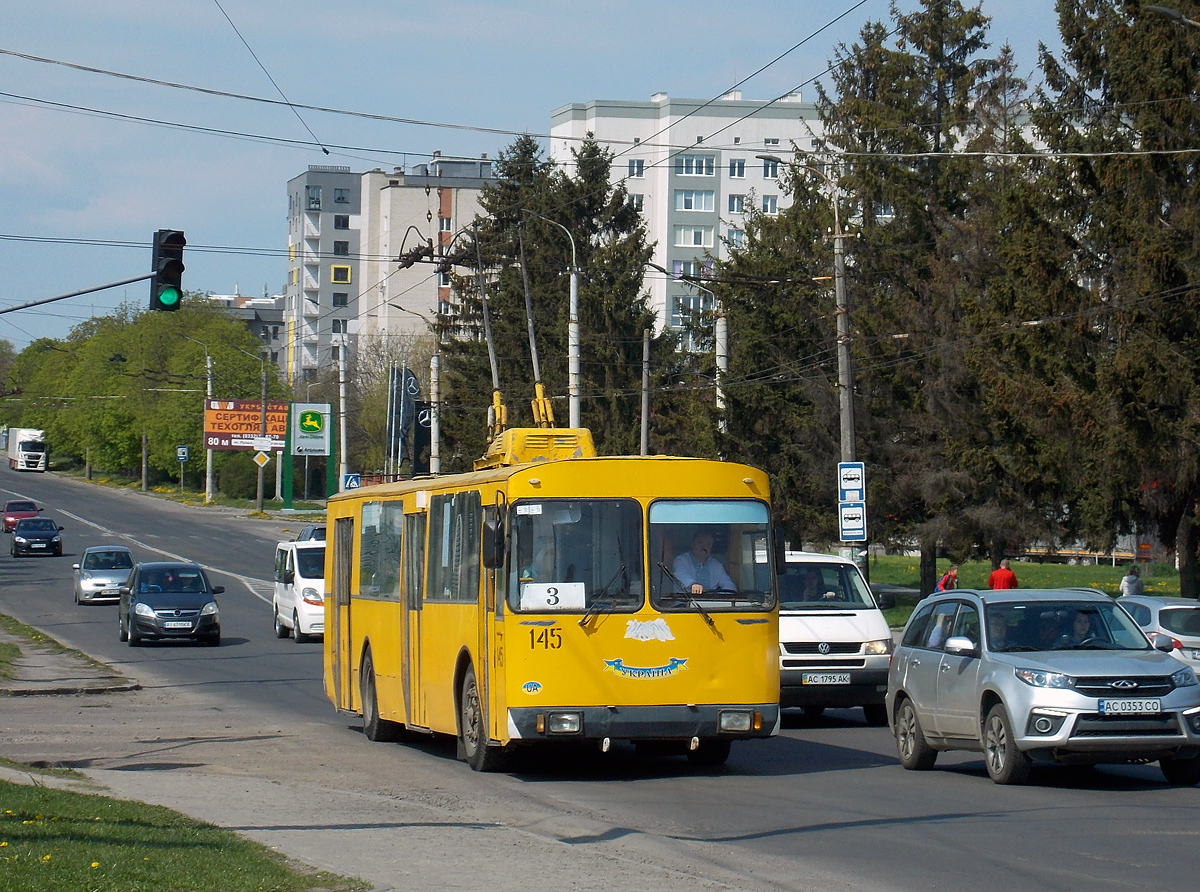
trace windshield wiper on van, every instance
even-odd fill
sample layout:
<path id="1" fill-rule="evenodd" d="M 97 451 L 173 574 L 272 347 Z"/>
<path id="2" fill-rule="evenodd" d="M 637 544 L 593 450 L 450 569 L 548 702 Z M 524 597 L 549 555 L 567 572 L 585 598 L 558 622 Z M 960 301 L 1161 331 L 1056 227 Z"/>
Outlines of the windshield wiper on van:
<path id="1" fill-rule="evenodd" d="M 709 627 L 716 627 L 711 617 L 694 597 L 690 591 L 690 587 L 684 585 L 666 565 L 660 560 L 657 565 L 676 585 L 679 590 L 678 594 L 684 598 L 702 616 Z"/>
<path id="2" fill-rule="evenodd" d="M 587 609 L 579 621 L 579 625 L 584 628 L 593 617 L 603 613 L 611 612 L 617 608 L 613 600 L 601 600 L 610 596 L 609 590 L 617 580 L 626 570 L 626 565 L 622 564 L 608 581 L 596 594 L 596 598 Z"/>

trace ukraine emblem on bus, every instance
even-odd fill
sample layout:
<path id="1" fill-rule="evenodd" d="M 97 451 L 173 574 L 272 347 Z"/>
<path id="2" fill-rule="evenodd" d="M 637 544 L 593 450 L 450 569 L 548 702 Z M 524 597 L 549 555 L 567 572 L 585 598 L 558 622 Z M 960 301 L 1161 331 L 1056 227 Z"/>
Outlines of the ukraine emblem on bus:
<path id="1" fill-rule="evenodd" d="M 670 658 L 666 665 L 650 667 L 642 667 L 626 666 L 622 658 L 611 660 L 604 660 L 606 669 L 610 670 L 620 677 L 643 680 L 648 679 L 656 679 L 670 677 L 687 668 L 687 658 Z"/>

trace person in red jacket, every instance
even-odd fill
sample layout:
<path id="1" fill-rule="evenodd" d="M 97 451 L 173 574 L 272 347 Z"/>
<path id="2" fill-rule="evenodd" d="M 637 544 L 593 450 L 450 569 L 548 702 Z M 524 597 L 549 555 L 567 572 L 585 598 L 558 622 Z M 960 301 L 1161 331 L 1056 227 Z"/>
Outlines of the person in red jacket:
<path id="1" fill-rule="evenodd" d="M 1016 575 L 1010 568 L 1010 563 L 1008 559 L 1003 559 L 1000 564 L 1000 567 L 991 573 L 988 580 L 988 585 L 990 589 L 1014 589 L 1018 588 L 1018 581 Z"/>
<path id="2" fill-rule="evenodd" d="M 941 592 L 956 589 L 957 587 L 958 565 L 951 565 L 946 573 L 941 578 L 937 584 L 936 591 Z"/>

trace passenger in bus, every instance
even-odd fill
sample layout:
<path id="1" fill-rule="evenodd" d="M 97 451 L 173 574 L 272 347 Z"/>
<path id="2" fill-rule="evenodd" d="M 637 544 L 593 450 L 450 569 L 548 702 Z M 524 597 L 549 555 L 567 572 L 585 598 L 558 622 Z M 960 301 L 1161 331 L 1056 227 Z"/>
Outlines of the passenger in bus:
<path id="1" fill-rule="evenodd" d="M 673 566 L 673 574 L 686 590 L 694 594 L 700 594 L 707 591 L 738 591 L 719 559 L 711 555 L 715 539 L 712 534 L 700 529 L 693 537 L 690 550 L 676 557 Z"/>

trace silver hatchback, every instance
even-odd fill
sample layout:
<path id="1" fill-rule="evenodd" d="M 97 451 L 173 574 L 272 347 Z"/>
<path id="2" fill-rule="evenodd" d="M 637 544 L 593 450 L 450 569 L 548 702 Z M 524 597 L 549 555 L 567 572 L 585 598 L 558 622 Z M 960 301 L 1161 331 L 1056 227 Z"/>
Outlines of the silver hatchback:
<path id="1" fill-rule="evenodd" d="M 86 548 L 79 563 L 73 564 L 74 578 L 74 599 L 76 604 L 91 603 L 106 601 L 116 602 L 120 600 L 120 586 L 127 582 L 135 563 L 132 553 L 127 547 L 118 545 L 100 545 Z"/>
<path id="2" fill-rule="evenodd" d="M 1086 764 L 1157 761 L 1170 784 L 1200 784 L 1200 688 L 1195 671 L 1154 647 L 1131 617 L 1104 593 L 1085 590 L 956 590 L 925 598 L 911 616 L 890 664 L 886 705 L 902 765 L 909 770 L 929 770 L 942 750 L 982 750 L 990 778 L 1001 784 L 1023 784 L 1034 761 Z"/>

